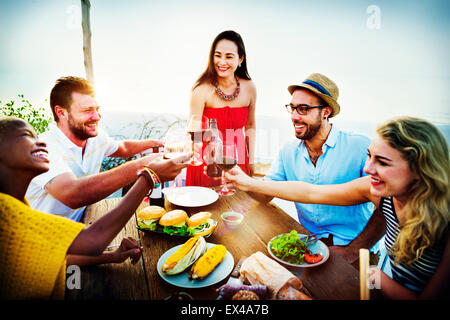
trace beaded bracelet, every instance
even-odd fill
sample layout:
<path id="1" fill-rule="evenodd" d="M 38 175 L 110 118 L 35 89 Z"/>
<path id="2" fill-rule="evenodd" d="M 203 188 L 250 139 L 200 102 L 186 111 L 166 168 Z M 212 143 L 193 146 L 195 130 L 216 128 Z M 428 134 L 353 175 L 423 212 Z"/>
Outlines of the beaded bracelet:
<path id="1" fill-rule="evenodd" d="M 145 196 L 149 197 L 152 194 L 153 190 L 155 187 L 155 182 L 152 176 L 148 170 L 143 169 L 138 171 L 138 177 L 140 176 L 144 176 L 147 181 L 148 181 L 151 186 L 149 191 L 147 195 Z"/>
<path id="2" fill-rule="evenodd" d="M 159 188 L 159 187 L 161 184 L 161 180 L 155 172 L 150 168 L 146 166 L 143 168 L 149 173 L 153 180 L 155 184 L 155 188 Z"/>

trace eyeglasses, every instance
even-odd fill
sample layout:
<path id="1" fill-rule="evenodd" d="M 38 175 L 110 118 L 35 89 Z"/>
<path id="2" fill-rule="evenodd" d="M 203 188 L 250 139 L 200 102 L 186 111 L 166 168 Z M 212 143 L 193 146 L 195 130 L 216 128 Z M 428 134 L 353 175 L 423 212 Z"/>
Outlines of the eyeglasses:
<path id="1" fill-rule="evenodd" d="M 286 104 L 285 106 L 287 111 L 291 114 L 295 111 L 300 115 L 306 115 L 310 109 L 327 107 L 325 106 L 327 105 L 311 106 L 304 104 L 300 104 L 296 106 L 295 106 L 292 104 Z"/>

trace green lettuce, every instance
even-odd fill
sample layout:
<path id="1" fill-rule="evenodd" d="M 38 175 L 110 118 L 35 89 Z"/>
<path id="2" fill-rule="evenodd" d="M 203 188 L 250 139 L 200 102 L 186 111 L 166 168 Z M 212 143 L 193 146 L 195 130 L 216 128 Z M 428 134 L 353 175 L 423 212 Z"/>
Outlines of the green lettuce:
<path id="1" fill-rule="evenodd" d="M 176 235 L 185 236 L 189 235 L 188 228 L 186 224 L 182 225 L 184 226 L 178 227 L 170 226 L 166 226 L 163 228 L 163 232 L 168 234 L 171 235 Z"/>

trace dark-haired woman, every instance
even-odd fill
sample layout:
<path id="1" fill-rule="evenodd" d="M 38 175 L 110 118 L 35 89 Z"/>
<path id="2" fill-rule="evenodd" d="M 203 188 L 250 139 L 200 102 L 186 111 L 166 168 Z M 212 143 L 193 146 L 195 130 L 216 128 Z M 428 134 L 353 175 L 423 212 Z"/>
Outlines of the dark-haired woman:
<path id="1" fill-rule="evenodd" d="M 208 65 L 206 69 L 193 86 L 190 105 L 190 115 L 202 115 L 210 119 L 216 119 L 223 143 L 235 143 L 238 150 L 238 163 L 242 170 L 248 174 L 253 176 L 255 140 L 255 114 L 256 88 L 247 71 L 247 67 L 245 47 L 241 36 L 233 31 L 224 31 L 217 36 L 213 42 L 210 51 Z M 204 174 L 204 165 L 187 167 L 186 185 L 209 186 L 219 185 L 219 180 L 210 178 Z"/>

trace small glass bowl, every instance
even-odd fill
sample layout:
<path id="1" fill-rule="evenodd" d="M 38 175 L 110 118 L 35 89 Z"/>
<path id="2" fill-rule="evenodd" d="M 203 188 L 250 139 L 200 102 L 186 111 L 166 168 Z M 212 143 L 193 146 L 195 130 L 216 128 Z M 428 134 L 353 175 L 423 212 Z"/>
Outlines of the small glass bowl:
<path id="1" fill-rule="evenodd" d="M 224 223 L 229 227 L 236 227 L 242 223 L 244 216 L 240 213 L 232 211 L 229 211 L 222 213 L 221 218 Z"/>

